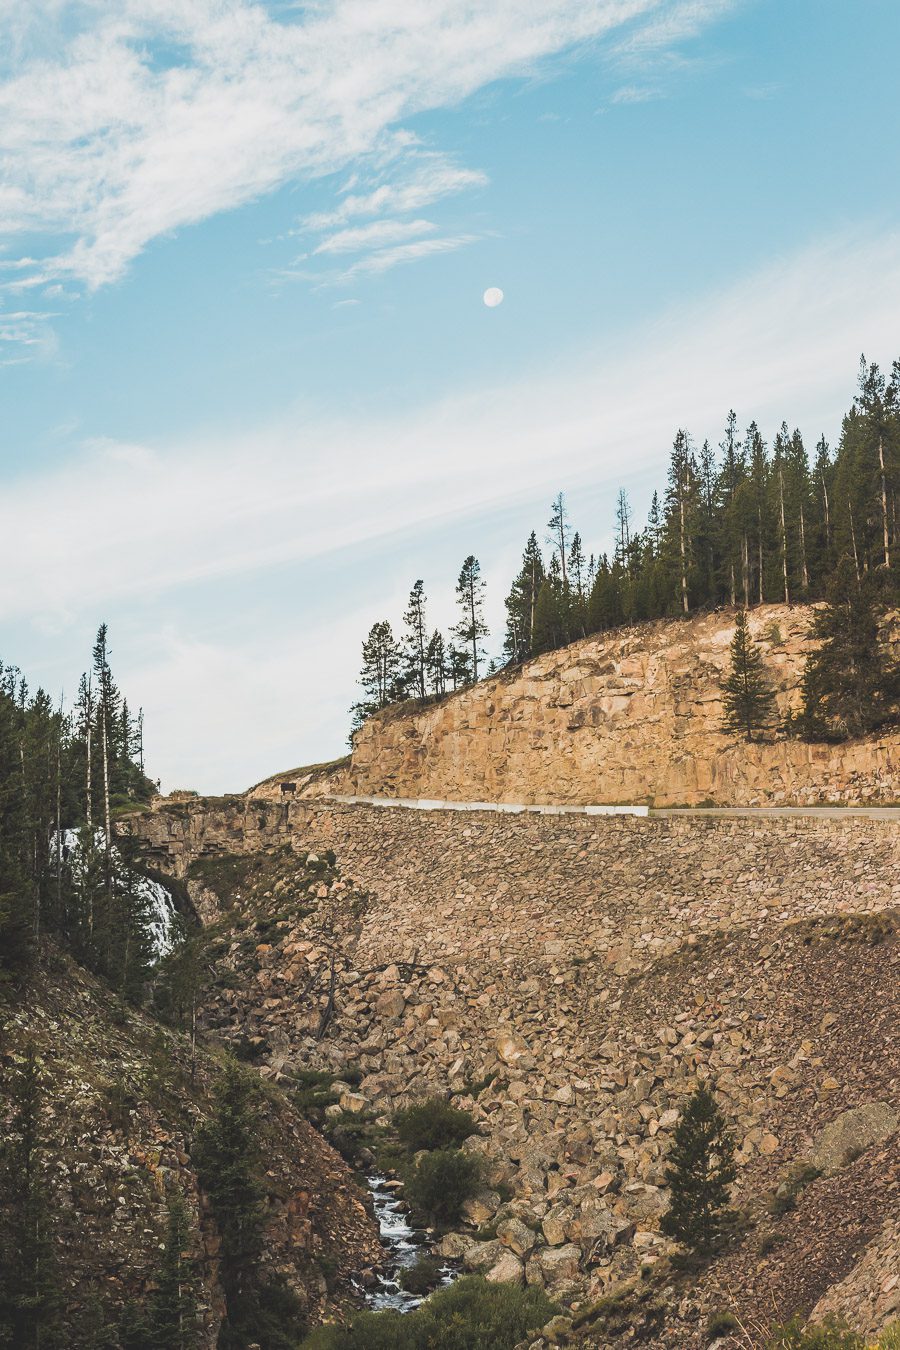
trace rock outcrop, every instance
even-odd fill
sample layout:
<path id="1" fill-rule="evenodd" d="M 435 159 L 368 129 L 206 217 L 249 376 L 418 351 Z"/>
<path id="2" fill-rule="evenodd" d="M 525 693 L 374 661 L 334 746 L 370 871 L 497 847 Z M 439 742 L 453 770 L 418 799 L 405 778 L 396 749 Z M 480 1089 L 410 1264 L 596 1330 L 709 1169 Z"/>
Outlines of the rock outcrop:
<path id="1" fill-rule="evenodd" d="M 42 965 L 14 997 L 7 987 L 0 998 L 0 1100 L 7 1129 L 12 1078 L 20 1071 L 28 1045 L 37 1054 L 42 1081 L 38 1129 L 62 1304 L 66 1346 L 119 1344 L 114 1331 L 127 1301 L 145 1307 L 158 1278 L 161 1245 L 165 1239 L 167 1198 L 180 1194 L 186 1205 L 190 1238 L 187 1253 L 198 1305 L 197 1350 L 215 1350 L 224 1309 L 218 1274 L 220 1238 L 191 1158 L 191 1139 L 208 1113 L 217 1064 L 202 1050 L 192 1065 L 189 1040 L 120 1002 L 118 997 L 49 945 Z M 313 1322 L 351 1296 L 350 1275 L 381 1259 L 378 1230 L 347 1165 L 281 1094 L 262 1097 L 259 1107 L 266 1162 L 263 1266 L 267 1274 L 277 1274 L 295 1292 Z M 0 1177 L 0 1227 L 6 1235 L 8 1197 Z"/>
<path id="2" fill-rule="evenodd" d="M 721 681 L 728 668 L 734 613 L 719 612 L 687 620 L 658 622 L 584 640 L 430 704 L 402 703 L 370 718 L 356 735 L 350 763 L 296 782 L 298 793 L 555 804 L 651 803 L 660 806 L 896 803 L 900 795 L 900 733 L 839 745 L 812 744 L 774 734 L 764 743 L 750 744 L 722 732 Z M 749 628 L 761 644 L 781 718 L 798 707 L 800 679 L 808 650 L 812 608 L 769 605 L 752 610 Z M 281 779 L 255 788 L 254 795 L 279 796 Z"/>

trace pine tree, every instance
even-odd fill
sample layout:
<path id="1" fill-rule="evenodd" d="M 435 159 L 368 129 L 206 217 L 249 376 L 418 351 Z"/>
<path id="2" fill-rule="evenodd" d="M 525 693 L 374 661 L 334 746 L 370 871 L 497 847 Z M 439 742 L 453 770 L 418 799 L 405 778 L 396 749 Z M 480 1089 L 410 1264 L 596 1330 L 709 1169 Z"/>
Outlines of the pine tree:
<path id="1" fill-rule="evenodd" d="M 43 1174 L 41 1126 L 42 1091 L 40 1058 L 33 1043 L 27 1043 L 21 1068 L 14 1078 L 9 1095 L 13 1109 L 12 1120 L 2 1150 L 3 1191 L 11 1200 L 8 1216 L 3 1214 L 0 1255 L 0 1343 L 21 1350 L 48 1350 L 64 1344 L 61 1322 L 62 1293 L 52 1239 L 50 1207 Z"/>
<path id="2" fill-rule="evenodd" d="M 879 637 L 878 608 L 876 582 L 871 574 L 857 575 L 856 566 L 845 556 L 839 563 L 828 590 L 826 605 L 814 615 L 811 632 L 820 647 L 807 658 L 802 681 L 803 706 L 797 729 L 809 739 L 838 740 L 861 736 L 898 720 L 900 692 L 900 667 L 890 659 Z"/>
<path id="3" fill-rule="evenodd" d="M 471 652 L 466 648 L 451 643 L 447 649 L 447 674 L 453 690 L 462 688 L 472 683 Z"/>
<path id="4" fill-rule="evenodd" d="M 631 509 L 625 489 L 619 488 L 616 504 L 616 518 L 614 560 L 622 569 L 626 569 L 630 560 L 631 537 Z"/>
<path id="5" fill-rule="evenodd" d="M 726 731 L 744 734 L 748 742 L 754 740 L 754 734 L 770 726 L 775 706 L 774 695 L 765 677 L 763 659 L 759 648 L 750 635 L 746 611 L 740 610 L 736 617 L 736 626 L 730 649 L 731 664 L 730 671 L 722 686 L 725 712 L 723 727 Z"/>
<path id="6" fill-rule="evenodd" d="M 187 1252 L 190 1242 L 188 1210 L 179 1191 L 168 1199 L 166 1237 L 157 1277 L 157 1286 L 150 1301 L 149 1318 L 149 1345 L 152 1350 L 191 1350 L 197 1343 L 197 1309 L 194 1289 L 195 1279 L 193 1264 Z"/>
<path id="7" fill-rule="evenodd" d="M 718 476 L 714 452 L 708 440 L 704 440 L 698 459 L 697 467 L 696 549 L 698 564 L 699 603 L 710 605 L 715 603 L 720 599 L 718 569 L 716 500 Z"/>
<path id="8" fill-rule="evenodd" d="M 811 584 L 809 527 L 811 520 L 811 483 L 808 458 L 800 430 L 794 428 L 787 453 L 788 504 L 795 531 L 797 567 L 794 581 L 795 589 L 799 589 L 804 599 L 809 596 Z"/>
<path id="9" fill-rule="evenodd" d="M 721 462 L 715 486 L 716 511 L 715 532 L 722 573 L 723 589 L 733 607 L 737 604 L 738 583 L 743 581 L 742 572 L 743 542 L 739 506 L 738 491 L 746 475 L 746 468 L 737 433 L 737 418 L 733 408 L 727 416 L 724 439 L 720 442 Z M 744 599 L 745 606 L 750 602 L 746 593 Z"/>
<path id="10" fill-rule="evenodd" d="M 531 532 L 523 553 L 521 568 L 513 583 L 505 602 L 507 613 L 507 627 L 504 645 L 504 652 L 511 663 L 520 663 L 533 654 L 533 639 L 537 598 L 545 577 L 545 568 L 535 532 Z"/>
<path id="11" fill-rule="evenodd" d="M 557 649 L 569 640 L 569 595 L 563 581 L 558 556 L 553 554 L 547 576 L 541 586 L 536 603 L 532 646 L 534 655 Z"/>
<path id="12" fill-rule="evenodd" d="M 669 553 L 673 571 L 677 579 L 677 606 L 685 615 L 691 610 L 690 593 L 694 567 L 692 540 L 695 532 L 698 492 L 697 468 L 689 435 L 685 430 L 679 430 L 676 435 L 670 460 L 669 481 L 666 497 L 667 516 L 666 529 Z"/>
<path id="13" fill-rule="evenodd" d="M 652 558 L 659 559 L 663 535 L 663 522 L 659 496 L 658 492 L 654 490 L 648 514 L 647 532 Z"/>
<path id="14" fill-rule="evenodd" d="M 585 636 L 587 631 L 587 597 L 585 589 L 586 563 L 580 533 L 576 530 L 572 537 L 568 561 L 569 592 L 568 621 L 570 640 Z"/>
<path id="15" fill-rule="evenodd" d="M 814 566 L 818 577 L 822 578 L 832 570 L 833 563 L 832 550 L 831 497 L 832 492 L 833 468 L 828 443 L 823 434 L 816 445 L 816 456 L 812 474 L 812 511 L 815 528 L 813 548 Z"/>
<path id="16" fill-rule="evenodd" d="M 551 504 L 551 516 L 547 526 L 548 532 L 548 541 L 554 549 L 559 561 L 562 585 L 565 591 L 568 587 L 567 560 L 570 532 L 564 494 L 560 491 Z"/>
<path id="17" fill-rule="evenodd" d="M 593 632 L 605 631 L 621 623 L 623 618 L 620 589 L 620 576 L 617 568 L 611 568 L 606 553 L 600 558 L 588 605 L 589 628 Z"/>
<path id="18" fill-rule="evenodd" d="M 452 631 L 471 654 L 471 682 L 478 682 L 479 661 L 485 656 L 481 640 L 490 633 L 483 618 L 484 602 L 484 583 L 480 575 L 480 564 L 473 554 L 464 560 L 457 582 L 456 590 L 457 602 L 461 616 Z"/>
<path id="19" fill-rule="evenodd" d="M 426 600 L 423 581 L 419 579 L 415 583 L 410 593 L 407 609 L 404 615 L 406 630 L 404 641 L 404 653 L 407 671 L 407 682 L 421 700 L 426 697 L 427 685 L 426 655 L 428 643 L 425 609 Z"/>
<path id="20" fill-rule="evenodd" d="M 435 630 L 432 634 L 426 650 L 425 662 L 427 681 L 433 694 L 441 696 L 445 693 L 448 675 L 446 650 L 443 636 L 439 630 Z"/>
<path id="21" fill-rule="evenodd" d="M 226 1324 L 218 1341 L 223 1350 L 237 1350 L 246 1343 L 242 1333 L 252 1318 L 258 1286 L 258 1264 L 262 1247 L 264 1190 L 261 1182 L 262 1160 L 256 1104 L 260 1090 L 249 1074 L 232 1061 L 227 1065 L 216 1090 L 212 1114 L 197 1133 L 192 1152 L 200 1185 L 207 1196 L 220 1238 L 220 1279 L 226 1303 Z"/>
<path id="22" fill-rule="evenodd" d="M 743 449 L 743 453 L 747 466 L 747 490 L 742 495 L 742 516 L 747 535 L 748 558 L 747 563 L 753 594 L 751 598 L 760 604 L 764 603 L 766 592 L 766 569 L 769 563 L 771 528 L 769 497 L 769 481 L 770 469 L 765 442 L 755 421 L 751 421 L 746 433 Z"/>
<path id="23" fill-rule="evenodd" d="M 361 725 L 367 717 L 403 696 L 404 691 L 401 670 L 402 665 L 400 648 L 394 637 L 390 623 L 385 620 L 374 623 L 362 645 L 362 664 L 359 681 L 368 697 L 353 705 L 354 729 Z"/>
<path id="24" fill-rule="evenodd" d="M 732 1185 L 737 1175 L 734 1159 L 735 1146 L 725 1118 L 708 1087 L 699 1086 L 687 1102 L 676 1125 L 664 1178 L 671 1191 L 670 1207 L 659 1224 L 662 1231 L 700 1255 L 709 1255 L 714 1251 L 721 1237 Z"/>
<path id="25" fill-rule="evenodd" d="M 856 469 L 872 521 L 866 541 L 866 551 L 870 554 L 872 566 L 879 564 L 890 568 L 893 529 L 890 496 L 897 487 L 899 454 L 898 417 L 900 410 L 900 391 L 892 381 L 888 382 L 876 363 L 868 364 L 863 355 L 860 359 L 859 388 L 856 403 L 861 415 L 862 435 Z"/>

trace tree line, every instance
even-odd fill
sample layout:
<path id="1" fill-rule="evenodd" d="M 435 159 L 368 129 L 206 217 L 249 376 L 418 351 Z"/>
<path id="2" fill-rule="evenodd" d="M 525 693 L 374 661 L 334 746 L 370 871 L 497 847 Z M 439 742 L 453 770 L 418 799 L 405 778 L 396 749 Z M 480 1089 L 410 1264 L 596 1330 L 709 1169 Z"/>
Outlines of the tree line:
<path id="1" fill-rule="evenodd" d="M 82 676 L 74 706 L 68 710 L 40 687 L 32 693 L 17 666 L 0 665 L 0 980 L 26 969 L 46 932 L 57 937 L 89 968 L 105 976 L 122 993 L 131 998 L 140 987 L 153 957 L 149 912 L 140 880 L 123 857 L 124 844 L 113 844 L 112 823 L 117 812 L 148 800 L 155 789 L 143 770 L 143 712 L 132 713 L 112 674 L 106 624 L 97 631 L 90 671 Z"/>
<path id="2" fill-rule="evenodd" d="M 839 611 L 853 608 L 865 628 L 878 608 L 900 597 L 900 359 L 888 373 L 861 357 L 856 394 L 834 451 L 821 436 L 811 454 L 799 429 L 782 422 L 769 445 L 754 420 L 741 435 L 734 411 L 729 412 L 717 449 L 706 439 L 698 449 L 687 430 L 679 429 L 673 440 L 665 489 L 653 493 L 645 526 L 638 529 L 626 491 L 617 493 L 613 550 L 587 552 L 580 530 L 573 529 L 563 493 L 553 500 L 542 543 L 533 530 L 526 541 L 520 568 L 507 593 L 501 664 L 513 666 L 579 639 L 625 625 L 727 606 L 746 611 L 759 604 L 809 602 L 833 596 Z M 415 581 L 399 637 L 386 619 L 374 624 L 364 642 L 360 681 L 364 696 L 353 708 L 355 730 L 371 713 L 402 699 L 439 697 L 497 669 L 485 654 L 484 586 L 477 558 L 467 557 L 455 586 L 459 618 L 447 638 L 426 624 L 424 581 Z M 820 715 L 807 717 L 802 729 L 807 735 L 824 726 L 828 689 L 807 690 Z"/>
<path id="3" fill-rule="evenodd" d="M 174 946 L 161 960 L 154 941 L 143 875 L 123 838 L 113 836 L 116 815 L 146 802 L 157 788 L 144 772 L 143 713 L 133 714 L 112 673 L 107 626 L 103 624 L 93 646 L 90 670 L 81 677 L 74 705 L 68 709 L 39 688 L 32 692 L 18 668 L 0 663 L 0 997 L 25 1000 L 41 959 L 58 944 L 131 1004 L 141 1004 L 189 1036 L 191 1077 L 194 1081 L 197 1000 L 211 972 L 210 935 L 177 915 Z M 0 1150 L 0 1346 L 52 1350 L 74 1343 L 60 1234 L 65 1222 L 51 1181 L 55 1168 L 49 1131 L 50 1077 L 35 1040 L 28 1040 L 21 1055 L 10 1054 L 0 1088 L 8 1106 Z M 301 1306 L 285 1282 L 264 1270 L 265 1188 L 261 1136 L 266 1117 L 255 1078 L 229 1062 L 216 1081 L 208 1115 L 189 1141 L 191 1159 L 221 1238 L 218 1276 L 226 1307 L 218 1345 L 234 1350 L 255 1342 L 280 1350 L 297 1344 L 304 1325 Z M 177 1182 L 166 1191 L 157 1263 L 146 1298 L 116 1311 L 99 1290 L 77 1315 L 76 1343 L 135 1350 L 192 1350 L 204 1340 L 197 1311 L 200 1272 L 190 1214 Z"/>

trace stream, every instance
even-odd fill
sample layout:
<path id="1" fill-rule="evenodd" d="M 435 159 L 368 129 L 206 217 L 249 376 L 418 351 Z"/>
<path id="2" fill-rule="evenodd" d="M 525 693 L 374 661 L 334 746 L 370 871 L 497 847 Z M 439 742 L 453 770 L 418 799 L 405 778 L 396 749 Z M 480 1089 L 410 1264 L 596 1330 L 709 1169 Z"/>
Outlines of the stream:
<path id="1" fill-rule="evenodd" d="M 399 1278 L 403 1271 L 415 1265 L 422 1254 L 428 1253 L 429 1249 L 424 1230 L 414 1228 L 409 1224 L 405 1205 L 395 1189 L 395 1184 L 383 1175 L 373 1174 L 367 1178 L 382 1242 L 385 1248 L 384 1272 L 378 1275 L 376 1283 L 364 1293 L 366 1306 L 373 1310 L 391 1309 L 404 1313 L 411 1311 L 423 1301 L 422 1296 L 409 1293 L 401 1288 Z M 441 1285 L 448 1285 L 456 1278 L 456 1271 L 452 1265 L 446 1264 L 441 1269 Z"/>

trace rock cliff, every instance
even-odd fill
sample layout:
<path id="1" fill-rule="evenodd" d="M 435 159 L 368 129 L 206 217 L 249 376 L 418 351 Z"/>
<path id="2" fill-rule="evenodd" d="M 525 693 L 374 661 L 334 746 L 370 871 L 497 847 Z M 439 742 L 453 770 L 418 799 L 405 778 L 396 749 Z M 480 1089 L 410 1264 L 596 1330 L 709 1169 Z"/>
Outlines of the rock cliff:
<path id="1" fill-rule="evenodd" d="M 350 763 L 329 775 L 318 775 L 298 789 L 312 795 L 328 792 L 368 796 L 530 803 L 649 803 L 662 806 L 896 802 L 900 796 L 900 733 L 835 747 L 774 736 L 764 744 L 750 744 L 722 733 L 721 681 L 727 670 L 735 619 L 732 612 L 719 612 L 689 620 L 659 622 L 587 639 L 425 706 L 405 702 L 369 719 L 357 734 Z M 781 716 L 798 705 L 800 676 L 808 650 L 811 608 L 768 605 L 751 611 L 750 629 L 761 644 Z M 278 780 L 257 789 L 255 795 L 278 795 Z"/>

